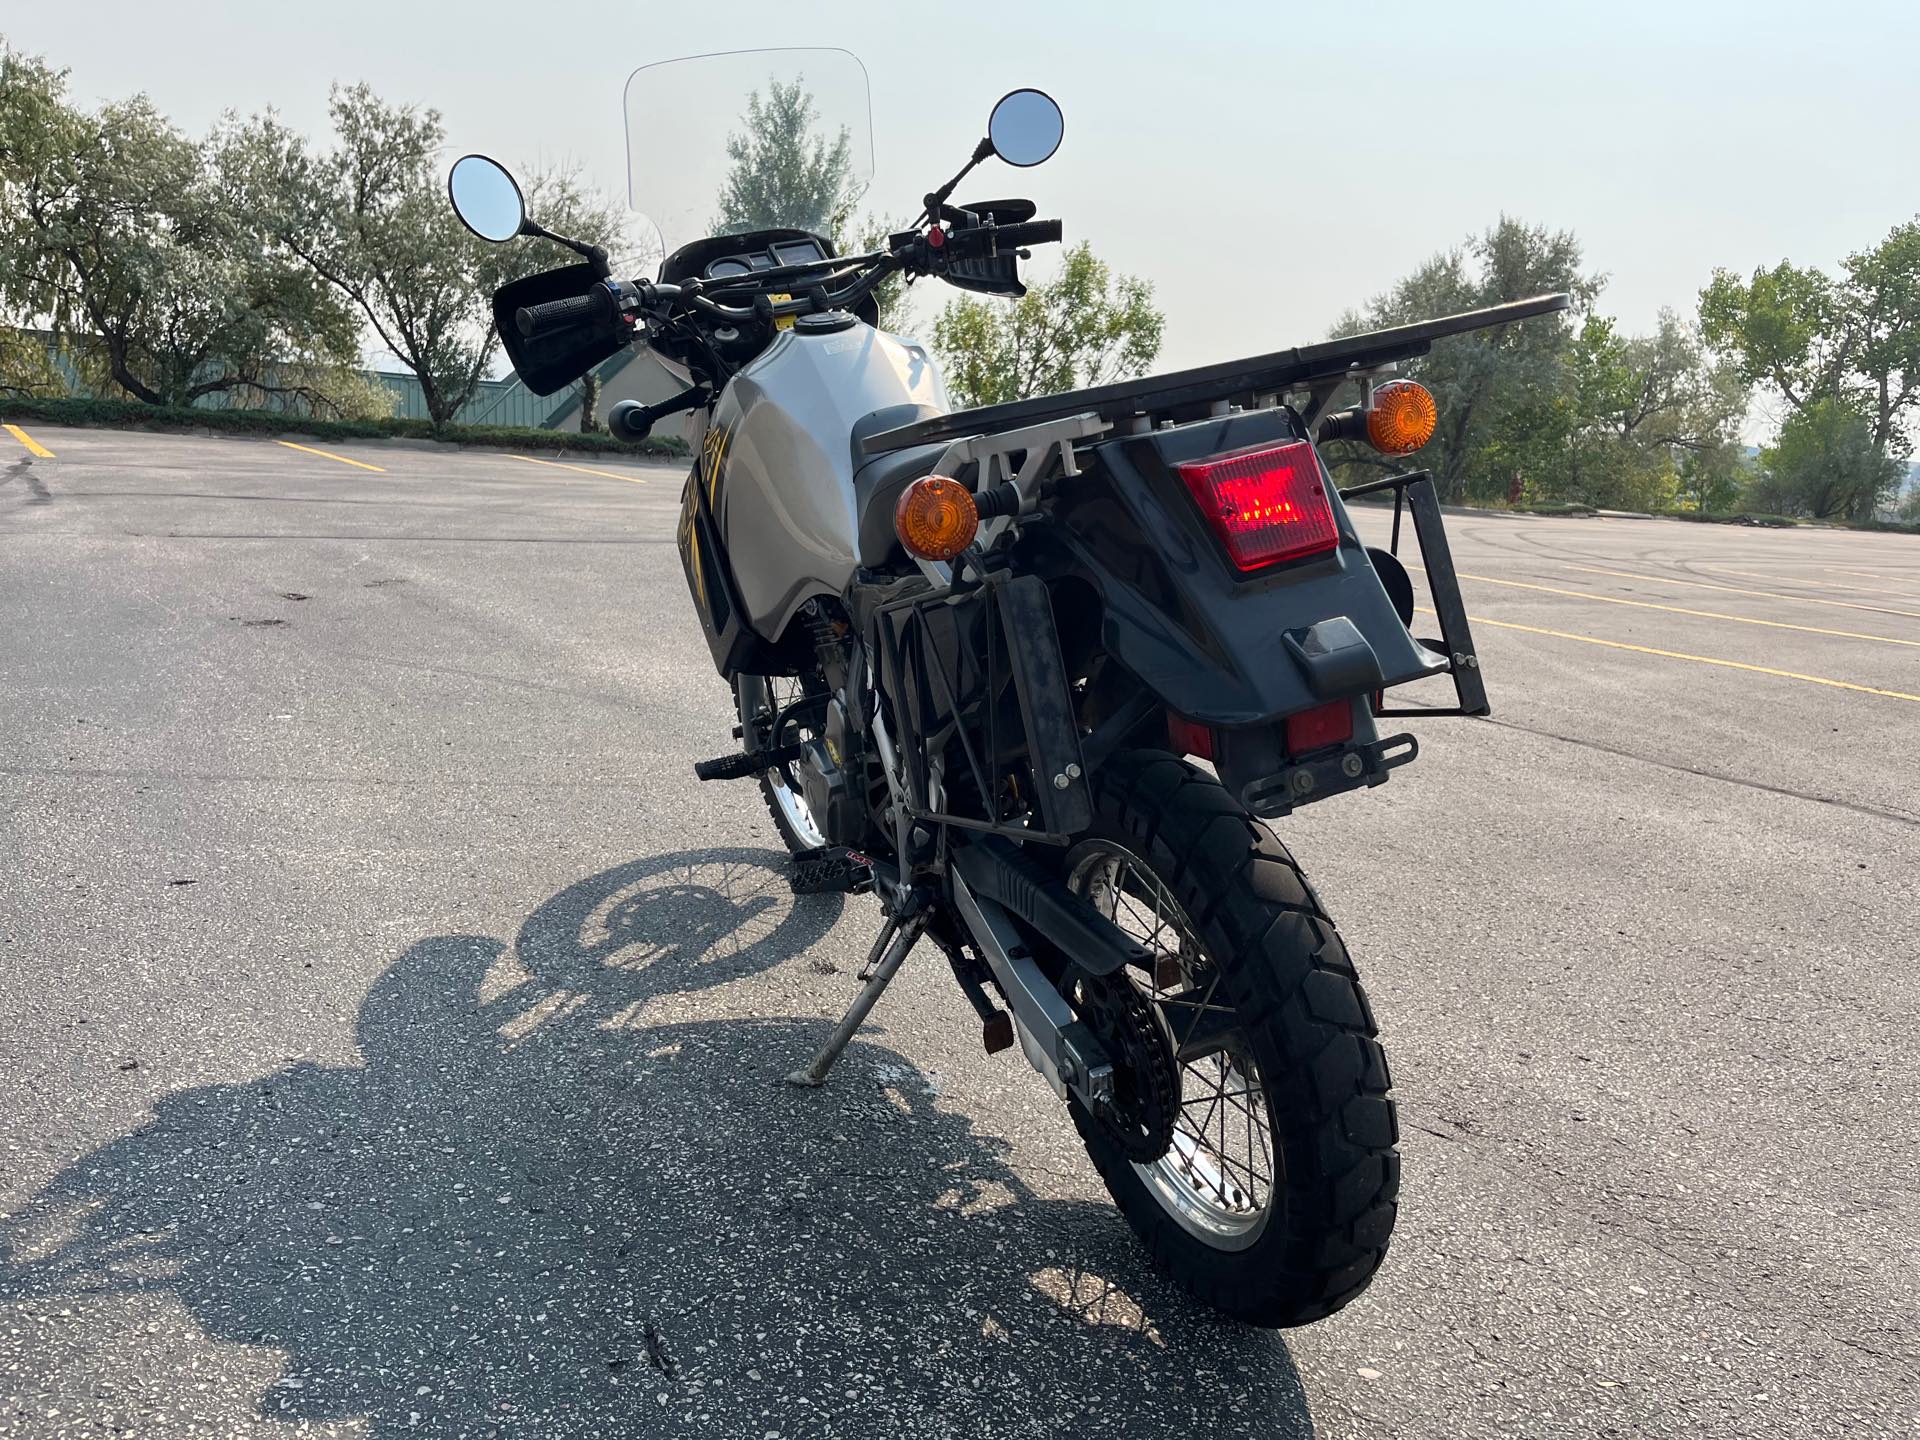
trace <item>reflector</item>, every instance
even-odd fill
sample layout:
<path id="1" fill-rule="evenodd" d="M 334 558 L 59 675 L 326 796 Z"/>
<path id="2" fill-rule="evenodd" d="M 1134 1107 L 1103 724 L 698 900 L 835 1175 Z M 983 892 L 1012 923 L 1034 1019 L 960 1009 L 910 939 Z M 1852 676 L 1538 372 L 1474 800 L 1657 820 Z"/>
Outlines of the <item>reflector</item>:
<path id="1" fill-rule="evenodd" d="M 1192 755 L 1209 761 L 1214 759 L 1213 733 L 1211 729 L 1188 719 L 1169 709 L 1167 713 L 1167 726 L 1170 743 L 1176 752 Z"/>
<path id="2" fill-rule="evenodd" d="M 1286 744 L 1289 755 L 1296 756 L 1331 745 L 1344 743 L 1351 738 L 1353 731 L 1352 701 L 1341 700 L 1288 716 L 1284 722 Z"/>
<path id="3" fill-rule="evenodd" d="M 1295 441 L 1280 446 L 1217 456 L 1174 467 L 1241 572 L 1250 572 L 1276 563 L 1334 549 L 1339 544 L 1339 534 L 1315 452 L 1309 442 Z"/>

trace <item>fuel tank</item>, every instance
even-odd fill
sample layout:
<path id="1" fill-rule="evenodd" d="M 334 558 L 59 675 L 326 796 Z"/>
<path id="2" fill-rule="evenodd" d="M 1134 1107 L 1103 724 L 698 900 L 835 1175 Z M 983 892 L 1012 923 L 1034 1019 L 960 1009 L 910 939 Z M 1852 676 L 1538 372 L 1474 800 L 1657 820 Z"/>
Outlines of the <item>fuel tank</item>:
<path id="1" fill-rule="evenodd" d="M 842 326 L 831 316 L 807 316 L 777 337 L 760 356 L 735 375 L 721 396 L 701 445 L 710 509 L 748 626 L 767 640 L 777 640 L 800 605 L 815 595 L 842 595 L 857 565 L 859 521 L 853 476 L 860 461 L 851 436 L 856 422 L 876 410 L 919 406 L 929 415 L 950 409 L 939 371 L 922 345 L 857 322 Z"/>

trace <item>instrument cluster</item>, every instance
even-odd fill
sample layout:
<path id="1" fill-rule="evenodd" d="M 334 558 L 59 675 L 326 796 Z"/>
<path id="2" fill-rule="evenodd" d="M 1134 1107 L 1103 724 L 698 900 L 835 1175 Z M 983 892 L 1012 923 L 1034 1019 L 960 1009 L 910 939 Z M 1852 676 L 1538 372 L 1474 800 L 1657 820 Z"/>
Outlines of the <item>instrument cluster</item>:
<path id="1" fill-rule="evenodd" d="M 823 261 L 828 258 L 821 244 L 811 237 L 774 241 L 764 249 L 717 257 L 708 264 L 704 272 L 705 279 L 721 279 L 748 275 L 756 271 Z"/>

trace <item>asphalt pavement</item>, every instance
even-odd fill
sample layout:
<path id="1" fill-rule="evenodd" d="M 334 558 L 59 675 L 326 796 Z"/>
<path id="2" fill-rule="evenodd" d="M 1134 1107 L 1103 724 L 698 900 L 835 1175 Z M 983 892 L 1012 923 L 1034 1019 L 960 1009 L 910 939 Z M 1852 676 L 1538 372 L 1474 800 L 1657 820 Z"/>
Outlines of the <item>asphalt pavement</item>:
<path id="1" fill-rule="evenodd" d="M 1279 825 L 1343 926 L 1384 1029 L 1403 1125 L 1404 1207 L 1386 1267 L 1361 1302 L 1306 1330 L 1260 1333 L 1209 1315 L 1151 1273 L 1056 1104 L 1014 1051 L 989 1058 L 938 956 L 914 957 L 825 1089 L 801 1094 L 778 1083 L 838 1018 L 876 923 L 871 900 L 791 896 L 771 824 L 748 787 L 695 784 L 689 762 L 727 750 L 732 716 L 690 610 L 673 543 L 680 474 L 615 458 L 29 428 L 0 453 L 0 1435 L 1191 1437 L 1893 1436 L 1920 1433 L 1920 1133 L 1915 1115 L 1920 943 L 1920 538 L 1624 520 L 1450 516 L 1495 717 L 1411 721 L 1423 753 L 1382 789 L 1308 808 Z"/>

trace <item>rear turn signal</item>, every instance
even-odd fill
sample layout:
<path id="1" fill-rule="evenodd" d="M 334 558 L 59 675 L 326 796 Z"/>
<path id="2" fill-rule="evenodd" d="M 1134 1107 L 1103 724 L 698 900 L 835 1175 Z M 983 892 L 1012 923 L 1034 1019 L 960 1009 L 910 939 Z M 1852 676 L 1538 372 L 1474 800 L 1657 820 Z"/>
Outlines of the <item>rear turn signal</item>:
<path id="1" fill-rule="evenodd" d="M 1371 407 L 1366 411 L 1365 419 L 1368 441 L 1376 450 L 1388 455 L 1404 455 L 1419 450 L 1431 439 L 1437 424 L 1437 404 L 1431 393 L 1423 386 L 1411 380 L 1400 379 L 1386 382 L 1374 388 Z"/>
<path id="2" fill-rule="evenodd" d="M 954 479 L 935 474 L 913 481 L 903 492 L 896 506 L 895 529 L 904 547 L 914 556 L 931 561 L 948 562 L 960 555 L 973 540 L 980 520 L 973 493 Z"/>
<path id="3" fill-rule="evenodd" d="M 1298 440 L 1281 446 L 1213 457 L 1176 466 L 1176 470 L 1241 572 L 1250 572 L 1272 564 L 1332 550 L 1339 544 L 1338 530 L 1312 444 Z"/>

